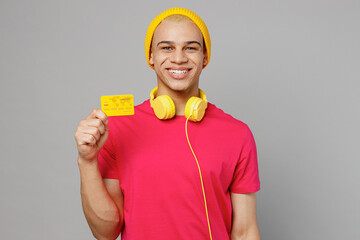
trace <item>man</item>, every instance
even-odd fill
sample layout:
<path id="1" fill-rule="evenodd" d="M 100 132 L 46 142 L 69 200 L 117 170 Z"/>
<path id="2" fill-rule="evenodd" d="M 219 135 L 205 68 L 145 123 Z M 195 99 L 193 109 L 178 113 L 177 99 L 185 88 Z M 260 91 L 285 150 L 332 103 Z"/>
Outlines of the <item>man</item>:
<path id="1" fill-rule="evenodd" d="M 151 99 L 135 107 L 134 116 L 108 117 L 100 110 L 94 109 L 87 118 L 80 122 L 75 136 L 79 152 L 78 161 L 81 178 L 81 193 L 84 212 L 89 225 L 95 237 L 99 239 L 115 239 L 121 232 L 122 240 L 145 239 L 236 239 L 256 240 L 260 239 L 256 216 L 256 193 L 260 188 L 255 142 L 247 125 L 225 113 L 214 105 L 207 102 L 205 94 L 199 89 L 199 78 L 203 68 L 207 65 L 210 59 L 211 43 L 205 23 L 194 12 L 181 8 L 173 8 L 162 13 L 150 23 L 145 42 L 145 51 L 148 63 L 156 71 L 158 87 L 151 92 Z"/>

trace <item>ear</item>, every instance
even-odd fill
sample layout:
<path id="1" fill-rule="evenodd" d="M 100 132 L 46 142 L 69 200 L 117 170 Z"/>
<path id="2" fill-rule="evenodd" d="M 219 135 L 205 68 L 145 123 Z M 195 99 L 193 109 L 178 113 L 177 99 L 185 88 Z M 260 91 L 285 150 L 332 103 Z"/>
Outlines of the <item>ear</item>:
<path id="1" fill-rule="evenodd" d="M 208 63 L 208 57 L 206 49 L 205 49 L 204 53 L 203 62 L 203 69 Z"/>
<path id="2" fill-rule="evenodd" d="M 152 65 L 154 65 L 153 56 L 152 48 L 151 46 L 150 50 L 149 63 Z"/>

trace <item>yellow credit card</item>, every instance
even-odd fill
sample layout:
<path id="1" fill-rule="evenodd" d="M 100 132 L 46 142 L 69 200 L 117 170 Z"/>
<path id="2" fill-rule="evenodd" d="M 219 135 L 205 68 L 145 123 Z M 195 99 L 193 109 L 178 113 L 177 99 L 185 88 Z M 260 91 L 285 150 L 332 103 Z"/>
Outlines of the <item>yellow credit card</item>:
<path id="1" fill-rule="evenodd" d="M 104 113 L 108 116 L 117 116 L 130 115 L 134 115 L 134 108 L 133 95 L 111 95 L 107 96 L 101 96 L 101 108 Z"/>

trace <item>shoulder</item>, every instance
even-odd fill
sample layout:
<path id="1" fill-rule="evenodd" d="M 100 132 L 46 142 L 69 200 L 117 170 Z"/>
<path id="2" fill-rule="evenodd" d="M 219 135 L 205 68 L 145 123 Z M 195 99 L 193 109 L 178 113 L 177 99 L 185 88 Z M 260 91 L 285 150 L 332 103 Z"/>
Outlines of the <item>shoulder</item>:
<path id="1" fill-rule="evenodd" d="M 227 129 L 231 129 L 231 131 L 240 132 L 244 134 L 248 134 L 251 133 L 250 129 L 247 124 L 240 120 L 235 118 L 231 115 L 227 113 L 226 113 L 215 105 L 211 103 L 208 103 L 207 116 L 207 120 L 213 124 L 215 124 L 219 127 L 225 128 Z"/>
<path id="2" fill-rule="evenodd" d="M 204 120 L 203 132 L 206 132 L 207 134 L 215 135 L 217 140 L 226 145 L 228 149 L 232 149 L 238 153 L 248 146 L 255 147 L 255 141 L 252 133 L 248 125 L 242 121 L 235 118 L 214 105 L 215 104 L 208 104 L 207 114 Z M 212 132 L 208 133 L 207 132 Z"/>

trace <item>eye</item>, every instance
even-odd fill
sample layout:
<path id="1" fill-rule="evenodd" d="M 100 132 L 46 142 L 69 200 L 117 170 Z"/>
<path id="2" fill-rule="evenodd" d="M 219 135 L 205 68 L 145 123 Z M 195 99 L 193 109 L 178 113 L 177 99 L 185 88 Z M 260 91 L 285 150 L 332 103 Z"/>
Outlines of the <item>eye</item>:
<path id="1" fill-rule="evenodd" d="M 164 50 L 169 50 L 173 49 L 169 46 L 165 46 L 160 49 Z"/>
<path id="2" fill-rule="evenodd" d="M 187 46 L 185 49 L 189 51 L 197 51 L 200 49 L 196 46 Z"/>

